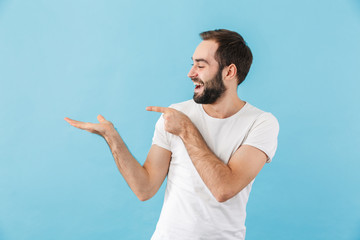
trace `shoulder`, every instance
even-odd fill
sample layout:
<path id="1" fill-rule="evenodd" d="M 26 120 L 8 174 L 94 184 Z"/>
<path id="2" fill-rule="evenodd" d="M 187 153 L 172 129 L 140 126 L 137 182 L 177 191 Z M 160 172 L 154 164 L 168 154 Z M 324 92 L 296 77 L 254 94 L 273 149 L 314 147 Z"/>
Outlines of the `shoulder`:
<path id="1" fill-rule="evenodd" d="M 258 126 L 269 127 L 275 129 L 279 129 L 279 123 L 277 119 L 271 112 L 267 112 L 260 109 L 248 103 L 248 105 L 247 114 L 253 118 L 253 125 Z"/>

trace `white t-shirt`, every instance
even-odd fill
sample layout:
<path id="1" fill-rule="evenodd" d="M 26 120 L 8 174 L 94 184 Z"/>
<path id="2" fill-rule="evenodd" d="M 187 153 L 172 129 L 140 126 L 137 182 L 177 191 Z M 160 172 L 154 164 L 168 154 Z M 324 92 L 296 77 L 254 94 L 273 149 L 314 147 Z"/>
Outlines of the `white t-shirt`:
<path id="1" fill-rule="evenodd" d="M 217 201 L 202 180 L 192 162 L 180 137 L 170 134 L 164 130 L 164 120 L 162 115 L 156 124 L 153 143 L 172 152 L 163 207 L 152 240 L 234 240 L 240 240 L 245 239 L 245 230 L 246 206 L 251 189 L 253 181 L 234 197 L 222 203 Z M 274 155 L 277 147 L 277 139 L 279 128 L 277 119 L 270 113 L 265 112 L 247 103 L 236 114 L 224 119 L 213 118 L 204 111 L 201 104 L 197 104 L 192 100 L 169 106 L 187 115 L 198 129 L 209 147 L 216 155 L 220 159 L 227 164 L 230 158 L 241 145 L 251 145 L 263 151 L 268 157 L 267 162 L 270 162 Z"/>

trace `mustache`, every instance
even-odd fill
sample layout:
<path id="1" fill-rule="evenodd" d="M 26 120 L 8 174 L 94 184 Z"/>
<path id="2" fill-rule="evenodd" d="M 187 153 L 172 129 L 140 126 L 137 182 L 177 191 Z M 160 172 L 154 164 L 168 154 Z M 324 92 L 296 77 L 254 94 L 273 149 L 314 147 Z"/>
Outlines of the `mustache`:
<path id="1" fill-rule="evenodd" d="M 204 83 L 200 78 L 194 77 L 196 78 L 191 78 L 192 81 L 196 83 L 204 84 Z"/>

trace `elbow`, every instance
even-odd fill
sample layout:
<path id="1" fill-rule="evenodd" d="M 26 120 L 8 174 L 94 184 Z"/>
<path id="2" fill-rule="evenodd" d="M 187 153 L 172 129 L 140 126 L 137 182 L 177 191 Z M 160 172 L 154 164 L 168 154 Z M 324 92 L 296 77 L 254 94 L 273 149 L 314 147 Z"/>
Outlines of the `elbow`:
<path id="1" fill-rule="evenodd" d="M 237 193 L 238 192 L 234 192 L 229 190 L 230 191 L 224 190 L 220 191 L 218 193 L 214 194 L 214 196 L 217 202 L 222 203 L 223 203 L 234 197 Z"/>
<path id="2" fill-rule="evenodd" d="M 144 202 L 150 199 L 152 197 L 141 196 L 137 196 L 140 201 Z"/>
<path id="3" fill-rule="evenodd" d="M 219 203 L 223 203 L 234 197 L 242 191 L 246 186 L 245 184 L 234 186 L 234 184 L 228 184 L 220 186 L 215 190 L 217 191 L 212 191 L 213 195 L 215 198 Z"/>
<path id="4" fill-rule="evenodd" d="M 156 193 L 157 192 L 156 188 L 153 187 L 149 185 L 144 185 L 134 189 L 132 189 L 134 194 L 135 194 L 138 199 L 143 202 L 148 200 L 152 198 Z"/>
<path id="5" fill-rule="evenodd" d="M 218 201 L 216 202 L 223 203 L 230 199 L 231 198 L 233 198 L 228 196 L 229 195 L 224 194 L 220 194 L 216 196 L 215 195 L 215 199 Z"/>
<path id="6" fill-rule="evenodd" d="M 141 201 L 143 202 L 148 200 L 152 198 L 154 194 L 148 193 L 139 193 L 135 195 L 137 196 L 137 198 Z"/>

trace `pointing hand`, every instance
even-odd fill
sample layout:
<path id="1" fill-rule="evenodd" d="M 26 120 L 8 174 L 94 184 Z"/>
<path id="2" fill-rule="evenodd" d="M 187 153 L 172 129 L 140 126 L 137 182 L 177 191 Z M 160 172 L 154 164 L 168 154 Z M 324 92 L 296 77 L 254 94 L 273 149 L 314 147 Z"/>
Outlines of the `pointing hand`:
<path id="1" fill-rule="evenodd" d="M 151 111 L 156 112 L 163 113 L 163 117 L 165 121 L 164 123 L 165 125 L 165 130 L 168 132 L 181 137 L 185 134 L 188 127 L 193 125 L 191 121 L 186 115 L 179 111 L 172 108 L 163 107 L 151 106 L 146 108 L 147 111 Z"/>

